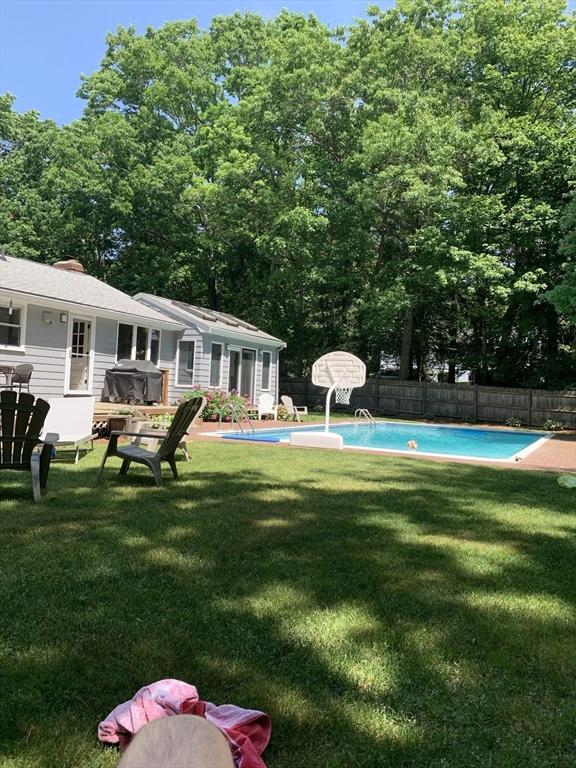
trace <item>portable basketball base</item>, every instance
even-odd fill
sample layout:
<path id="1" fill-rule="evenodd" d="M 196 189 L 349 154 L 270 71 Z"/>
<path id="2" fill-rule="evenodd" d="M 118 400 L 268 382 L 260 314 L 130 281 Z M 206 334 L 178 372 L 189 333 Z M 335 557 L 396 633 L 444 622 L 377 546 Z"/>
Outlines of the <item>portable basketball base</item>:
<path id="1" fill-rule="evenodd" d="M 312 381 L 315 385 L 329 388 L 326 395 L 325 416 L 325 427 L 323 433 L 300 431 L 294 432 L 290 439 L 290 445 L 329 448 L 343 450 L 343 436 L 331 433 L 329 429 L 330 403 L 333 392 L 338 389 L 350 389 L 364 385 L 366 376 L 366 368 L 364 362 L 350 353 L 342 351 L 337 351 L 326 354 L 314 362 L 312 369 Z"/>

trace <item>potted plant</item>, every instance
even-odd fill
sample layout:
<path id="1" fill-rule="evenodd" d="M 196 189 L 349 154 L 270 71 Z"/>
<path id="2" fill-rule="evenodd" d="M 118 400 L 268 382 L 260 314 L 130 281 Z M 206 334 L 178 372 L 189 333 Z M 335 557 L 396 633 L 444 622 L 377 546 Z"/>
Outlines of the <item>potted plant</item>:
<path id="1" fill-rule="evenodd" d="M 129 432 L 138 431 L 138 421 L 142 419 L 142 414 L 131 406 L 123 406 L 115 410 L 113 414 L 108 417 L 108 428 L 109 432 L 116 431 L 127 431 Z"/>

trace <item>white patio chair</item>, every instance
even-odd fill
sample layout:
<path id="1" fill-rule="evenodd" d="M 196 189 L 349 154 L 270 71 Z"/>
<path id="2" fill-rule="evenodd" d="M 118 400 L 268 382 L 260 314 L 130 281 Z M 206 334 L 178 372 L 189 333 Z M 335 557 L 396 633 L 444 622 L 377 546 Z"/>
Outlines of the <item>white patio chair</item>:
<path id="1" fill-rule="evenodd" d="M 288 416 L 291 416 L 293 420 L 300 422 L 301 421 L 300 416 L 303 415 L 308 415 L 308 410 L 306 406 L 294 406 L 291 396 L 282 396 L 281 400 L 287 411 Z"/>
<path id="2" fill-rule="evenodd" d="M 55 443 L 56 447 L 71 447 L 76 450 L 74 463 L 78 463 L 80 446 L 90 441 L 93 449 L 93 440 L 99 436 L 93 432 L 94 407 L 95 397 L 73 396 L 72 397 L 50 398 L 48 400 L 50 407 L 44 426 L 44 434 L 55 433 L 59 436 Z"/>
<path id="3" fill-rule="evenodd" d="M 262 420 L 264 416 L 271 415 L 276 421 L 277 417 L 277 406 L 274 405 L 274 399 L 270 393 L 264 393 L 259 396 L 257 407 L 258 413 L 258 419 Z"/>

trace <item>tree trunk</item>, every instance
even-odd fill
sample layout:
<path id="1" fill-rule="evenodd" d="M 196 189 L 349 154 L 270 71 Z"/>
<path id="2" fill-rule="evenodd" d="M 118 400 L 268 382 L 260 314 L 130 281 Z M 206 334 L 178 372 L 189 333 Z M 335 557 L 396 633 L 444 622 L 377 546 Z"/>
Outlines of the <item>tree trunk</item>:
<path id="1" fill-rule="evenodd" d="M 207 286 L 208 290 L 209 308 L 218 311 L 218 299 L 216 285 L 216 281 L 215 276 L 211 273 L 208 278 Z"/>
<path id="2" fill-rule="evenodd" d="M 409 308 L 405 311 L 400 364 L 400 379 L 406 380 L 411 378 L 411 352 L 413 331 L 414 319 L 413 309 Z"/>

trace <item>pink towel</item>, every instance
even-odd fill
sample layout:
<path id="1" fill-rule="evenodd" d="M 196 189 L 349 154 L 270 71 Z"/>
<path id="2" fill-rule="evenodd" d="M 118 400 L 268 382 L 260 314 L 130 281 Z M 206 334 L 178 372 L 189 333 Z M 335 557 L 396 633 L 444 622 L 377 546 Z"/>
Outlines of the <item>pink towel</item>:
<path id="1" fill-rule="evenodd" d="M 195 686 L 176 680 L 168 679 L 153 683 L 140 689 L 132 699 L 119 705 L 98 725 L 98 740 L 108 744 L 128 743 L 132 736 L 149 721 L 172 715 L 189 714 L 204 717 L 219 729 L 226 737 L 230 745 L 236 768 L 266 768 L 261 756 L 270 739 L 271 725 L 269 717 L 263 712 L 245 709 L 229 704 L 219 706 L 200 700 Z"/>

